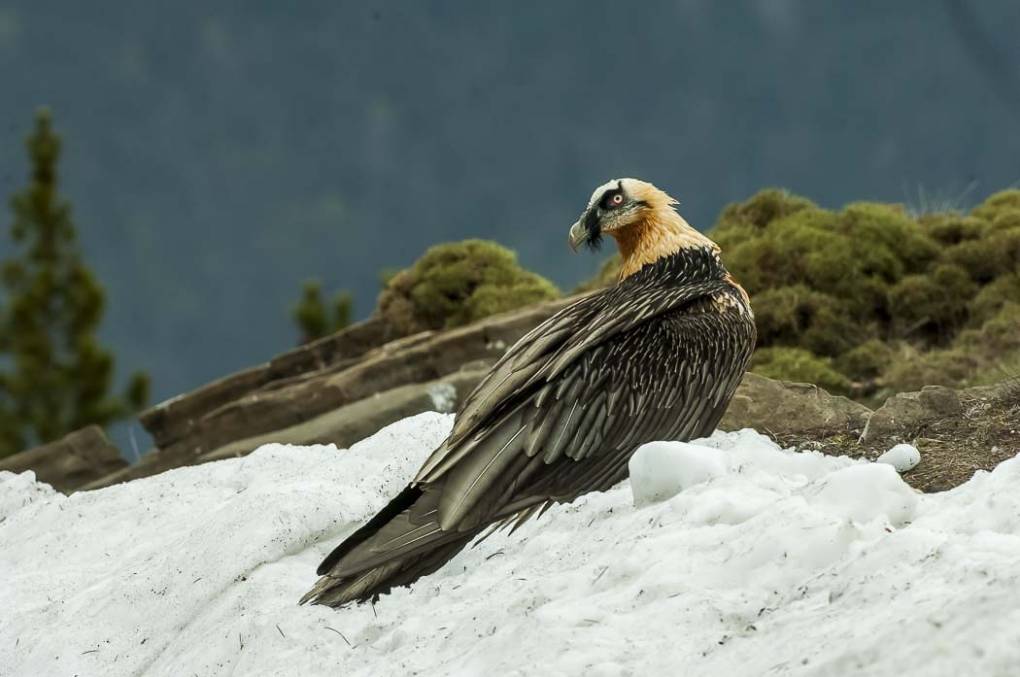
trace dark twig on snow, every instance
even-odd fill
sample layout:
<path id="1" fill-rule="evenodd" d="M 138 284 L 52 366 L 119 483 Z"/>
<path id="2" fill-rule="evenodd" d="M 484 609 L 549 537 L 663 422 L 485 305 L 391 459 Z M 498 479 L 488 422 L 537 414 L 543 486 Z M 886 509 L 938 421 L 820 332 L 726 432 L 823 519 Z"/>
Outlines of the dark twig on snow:
<path id="1" fill-rule="evenodd" d="M 328 626 L 323 626 L 328 630 L 332 631 L 340 636 L 350 648 L 353 646 L 343 633 L 333 628 Z"/>

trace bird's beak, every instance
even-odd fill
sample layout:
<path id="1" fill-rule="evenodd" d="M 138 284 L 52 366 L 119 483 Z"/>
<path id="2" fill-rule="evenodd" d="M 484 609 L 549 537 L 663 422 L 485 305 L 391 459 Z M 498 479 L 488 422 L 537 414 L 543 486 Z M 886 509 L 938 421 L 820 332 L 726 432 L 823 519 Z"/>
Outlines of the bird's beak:
<path id="1" fill-rule="evenodd" d="M 580 246 L 584 244 L 588 238 L 588 232 L 583 222 L 583 219 L 582 219 L 573 224 L 569 231 L 568 243 L 572 249 L 576 252 Z"/>

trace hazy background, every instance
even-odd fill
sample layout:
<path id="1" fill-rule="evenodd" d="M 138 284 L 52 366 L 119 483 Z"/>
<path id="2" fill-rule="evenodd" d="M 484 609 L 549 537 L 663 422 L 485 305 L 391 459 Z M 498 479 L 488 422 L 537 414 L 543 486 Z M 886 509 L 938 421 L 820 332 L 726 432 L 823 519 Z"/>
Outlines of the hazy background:
<path id="1" fill-rule="evenodd" d="M 771 185 L 783 186 L 830 207 L 859 199 L 969 205 L 988 193 L 1020 182 L 1020 3 L 1013 0 L 877 2 L 466 2 L 177 2 L 0 2 L 0 196 L 24 186 L 27 167 L 22 143 L 38 104 L 51 105 L 65 144 L 62 178 L 89 261 L 109 293 L 103 337 L 117 356 L 119 370 L 149 369 L 157 401 L 292 347 L 297 337 L 288 313 L 305 278 L 320 277 L 328 290 L 351 288 L 359 318 L 373 309 L 380 268 L 408 265 L 430 244 L 469 237 L 493 238 L 517 250 L 523 263 L 568 289 L 598 266 L 596 257 L 570 255 L 565 234 L 594 186 L 616 175 L 648 178 L 676 195 L 691 223 L 708 228 L 724 204 Z"/>

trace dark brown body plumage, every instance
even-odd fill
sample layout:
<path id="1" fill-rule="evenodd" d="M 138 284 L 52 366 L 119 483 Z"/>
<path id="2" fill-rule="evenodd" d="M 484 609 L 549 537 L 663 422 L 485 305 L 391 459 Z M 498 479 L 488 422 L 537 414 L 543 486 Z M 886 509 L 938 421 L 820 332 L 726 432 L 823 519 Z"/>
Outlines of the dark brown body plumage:
<path id="1" fill-rule="evenodd" d="M 551 504 L 570 501 L 587 492 L 606 490 L 626 477 L 629 459 L 640 444 L 657 440 L 690 440 L 713 432 L 744 372 L 754 346 L 755 328 L 746 294 L 732 280 L 721 263 L 716 248 L 695 243 L 645 264 L 618 284 L 584 298 L 553 316 L 514 345 L 464 403 L 448 439 L 433 453 L 411 484 L 370 522 L 346 539 L 319 567 L 320 580 L 302 601 L 338 606 L 348 602 L 365 600 L 438 569 L 490 524 L 519 524 Z"/>

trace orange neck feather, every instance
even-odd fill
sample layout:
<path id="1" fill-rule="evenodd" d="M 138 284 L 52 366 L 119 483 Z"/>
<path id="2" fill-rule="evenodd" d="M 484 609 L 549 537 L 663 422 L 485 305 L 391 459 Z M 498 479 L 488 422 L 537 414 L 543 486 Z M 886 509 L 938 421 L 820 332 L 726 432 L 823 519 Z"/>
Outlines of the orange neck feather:
<path id="1" fill-rule="evenodd" d="M 644 266 L 685 248 L 700 247 L 708 247 L 718 251 L 718 245 L 688 224 L 672 207 L 665 206 L 653 211 L 648 217 L 613 232 L 608 233 L 616 239 L 622 258 L 619 278 L 622 280 L 634 274 Z"/>

